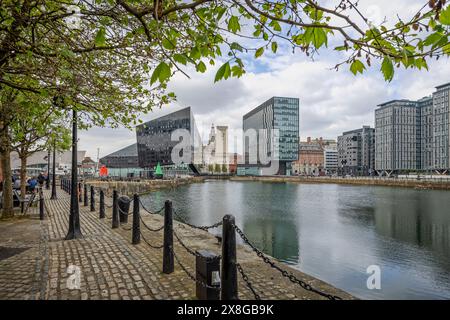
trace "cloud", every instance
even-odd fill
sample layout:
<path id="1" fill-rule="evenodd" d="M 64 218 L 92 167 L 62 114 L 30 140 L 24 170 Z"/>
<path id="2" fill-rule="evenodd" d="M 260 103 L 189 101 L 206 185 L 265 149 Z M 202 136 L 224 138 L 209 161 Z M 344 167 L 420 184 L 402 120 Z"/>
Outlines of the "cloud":
<path id="1" fill-rule="evenodd" d="M 353 76 L 345 65 L 337 72 L 332 68 L 345 58 L 344 54 L 332 51 L 331 41 L 330 48 L 320 51 L 313 61 L 300 53 L 293 54 L 288 46 L 280 45 L 278 55 L 268 54 L 247 66 L 247 72 L 241 79 L 230 79 L 214 84 L 214 75 L 221 62 L 217 62 L 215 67 L 204 74 L 198 74 L 190 70 L 191 80 L 178 73 L 170 84 L 170 89 L 176 92 L 178 99 L 177 103 L 161 108 L 141 118 L 146 121 L 179 109 L 183 107 L 191 106 L 195 115 L 197 125 L 203 138 L 207 138 L 211 124 L 220 125 L 227 125 L 232 129 L 242 129 L 242 116 L 249 111 L 273 96 L 299 97 L 300 101 L 300 135 L 303 140 L 308 136 L 330 138 L 336 139 L 342 132 L 358 128 L 364 125 L 374 125 L 374 110 L 378 104 L 394 99 L 406 98 L 417 99 L 432 93 L 437 85 L 450 82 L 447 58 L 429 62 L 430 70 L 396 70 L 396 75 L 391 83 L 385 82 L 379 70 L 380 65 L 377 60 L 363 75 Z M 135 142 L 135 133 L 124 129 L 116 130 L 95 128 L 80 134 L 80 149 L 86 149 L 90 155 L 95 157 L 98 146 L 102 156 Z M 374 5 L 382 8 L 382 18 L 395 19 L 395 12 L 400 11 L 403 18 L 416 13 L 423 1 L 399 0 L 394 2 L 385 0 L 375 1 L 360 1 L 360 10 L 376 16 Z M 244 57 L 244 61 L 252 61 L 252 53 Z"/>

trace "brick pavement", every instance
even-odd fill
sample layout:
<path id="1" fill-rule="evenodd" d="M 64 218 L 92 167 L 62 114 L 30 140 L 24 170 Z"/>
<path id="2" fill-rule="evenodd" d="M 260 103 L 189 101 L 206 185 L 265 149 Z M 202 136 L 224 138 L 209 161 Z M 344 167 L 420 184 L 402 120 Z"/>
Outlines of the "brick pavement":
<path id="1" fill-rule="evenodd" d="M 46 189 L 44 194 L 49 215 L 44 222 L 36 219 L 37 208 L 31 208 L 31 217 L 27 220 L 0 223 L 0 247 L 23 248 L 29 249 L 0 261 L 0 299 L 124 299 L 142 300 L 155 299 L 195 299 L 195 284 L 186 274 L 175 261 L 175 272 L 168 275 L 162 273 L 162 249 L 151 248 L 143 241 L 138 245 L 131 245 L 131 215 L 127 225 L 117 229 L 111 229 L 111 219 L 98 219 L 98 199 L 96 212 L 90 212 L 89 207 L 80 203 L 81 227 L 84 239 L 64 241 L 67 229 L 70 196 L 58 188 L 58 200 L 49 200 L 50 194 Z M 247 247 L 238 246 L 238 260 L 248 275 L 255 289 L 263 299 L 322 299 L 323 297 L 305 290 L 285 278 L 265 264 Z M 194 229 L 174 221 L 174 228 L 185 243 L 193 249 L 207 249 L 220 253 L 220 247 L 215 237 L 204 231 Z M 313 286 L 332 294 L 351 299 L 351 296 L 320 281 L 295 270 L 290 269 L 295 275 Z M 174 237 L 175 251 L 180 260 L 190 273 L 195 274 L 195 258 L 182 248 Z M 80 288 L 71 290 L 68 269 L 72 265 L 80 268 Z M 149 232 L 141 223 L 141 230 L 148 241 L 156 246 L 162 244 L 162 232 Z M 147 215 L 141 210 L 144 221 L 153 228 L 161 227 L 163 218 L 158 215 Z M 253 299 L 252 294 L 239 276 L 239 295 L 241 299 Z M 107 216 L 111 216 L 111 209 L 107 209 Z M 2 234 L 1 230 L 10 230 Z M 22 232 L 28 228 L 29 233 Z"/>

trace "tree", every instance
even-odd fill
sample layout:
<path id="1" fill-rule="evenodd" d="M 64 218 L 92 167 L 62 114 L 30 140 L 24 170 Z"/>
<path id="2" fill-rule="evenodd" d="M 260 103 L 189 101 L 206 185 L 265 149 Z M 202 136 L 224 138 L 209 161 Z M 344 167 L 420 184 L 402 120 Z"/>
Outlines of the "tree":
<path id="1" fill-rule="evenodd" d="M 228 171 L 227 165 L 226 164 L 222 164 L 222 173 L 227 173 Z"/>
<path id="2" fill-rule="evenodd" d="M 32 100 L 29 99 L 25 100 L 28 104 L 26 113 L 20 114 L 20 117 L 11 126 L 10 130 L 12 149 L 16 151 L 21 161 L 20 173 L 21 187 L 21 195 L 24 195 L 26 191 L 26 177 L 27 159 L 34 153 L 52 148 L 56 148 L 59 150 L 67 150 L 70 146 L 70 132 L 66 117 L 58 118 L 55 114 L 54 110 L 55 106 L 50 99 L 44 99 L 38 96 L 31 96 Z M 21 97 L 21 93 L 16 97 Z M 40 98 L 38 101 L 36 98 Z"/>
<path id="3" fill-rule="evenodd" d="M 64 102 L 61 107 L 75 110 L 80 115 L 79 126 L 83 128 L 94 125 L 104 126 L 135 125 L 139 120 L 138 116 L 175 98 L 175 94 L 167 91 L 167 83 L 176 72 L 186 74 L 189 67 L 194 67 L 197 72 L 204 73 L 208 66 L 221 62 L 214 81 L 242 76 L 245 72 L 244 57 L 248 52 L 259 58 L 269 51 L 277 54 L 280 43 L 290 45 L 294 52 L 313 57 L 320 50 L 327 49 L 331 36 L 341 43 L 334 50 L 347 52 L 343 61 L 337 61 L 336 70 L 346 63 L 355 75 L 361 73 L 377 59 L 380 64 L 380 68 L 387 82 L 392 80 L 395 68 L 428 68 L 427 60 L 449 55 L 450 6 L 443 0 L 424 1 L 424 6 L 408 20 L 386 21 L 378 25 L 372 24 L 358 7 L 358 1 L 342 0 L 335 6 L 326 1 L 304 0 L 144 0 L 140 1 L 128 0 L 67 1 L 51 0 L 3 0 L 0 9 L 0 94 L 2 98 L 0 122 L 1 147 L 4 165 L 9 161 L 10 143 L 7 132 L 11 123 L 17 119 L 9 90 L 14 89 L 19 92 L 46 98 L 61 97 Z M 57 117 L 66 111 L 54 109 Z"/>

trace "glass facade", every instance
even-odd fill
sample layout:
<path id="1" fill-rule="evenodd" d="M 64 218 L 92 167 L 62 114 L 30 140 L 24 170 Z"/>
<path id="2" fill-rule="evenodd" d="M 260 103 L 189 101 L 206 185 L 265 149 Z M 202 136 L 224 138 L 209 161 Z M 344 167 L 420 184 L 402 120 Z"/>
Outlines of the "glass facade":
<path id="1" fill-rule="evenodd" d="M 243 143 L 244 147 L 244 165 L 251 174 L 255 174 L 255 169 L 249 169 L 253 167 L 261 167 L 267 164 L 259 157 L 262 156 L 279 161 L 280 169 L 278 174 L 288 174 L 291 167 L 291 162 L 298 159 L 299 133 L 299 98 L 277 97 L 273 97 L 243 116 L 243 121 L 244 139 Z M 256 134 L 256 140 L 249 131 L 252 128 Z M 260 137 L 261 133 L 266 137 Z M 274 151 L 279 153 L 272 154 Z M 256 152 L 258 154 L 251 154 Z M 264 129 L 264 131 L 259 130 Z"/>
<path id="2" fill-rule="evenodd" d="M 137 143 L 129 146 L 115 152 L 104 157 L 100 159 L 100 163 L 104 165 L 108 168 L 139 168 L 138 162 Z"/>
<path id="3" fill-rule="evenodd" d="M 181 141 L 172 141 L 172 132 L 178 129 L 185 129 L 190 134 L 189 141 L 189 155 L 183 155 L 184 150 L 180 150 L 180 155 L 188 159 L 187 164 L 201 163 L 198 158 L 201 147 L 201 143 L 200 136 L 196 127 L 194 118 L 190 107 L 183 109 L 150 121 L 136 127 L 137 143 L 137 147 L 139 166 L 143 168 L 152 168 L 159 163 L 162 165 L 171 165 L 175 163 L 172 160 L 172 149 Z"/>

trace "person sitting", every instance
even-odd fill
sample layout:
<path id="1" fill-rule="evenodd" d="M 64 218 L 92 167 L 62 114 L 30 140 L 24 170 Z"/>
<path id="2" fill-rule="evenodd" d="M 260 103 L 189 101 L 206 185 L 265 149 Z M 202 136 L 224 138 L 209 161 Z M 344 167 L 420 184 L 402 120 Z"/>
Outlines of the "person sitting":
<path id="1" fill-rule="evenodd" d="M 20 178 L 16 178 L 14 181 L 13 185 L 13 189 L 20 190 L 21 183 L 21 179 Z"/>
<path id="2" fill-rule="evenodd" d="M 37 179 L 34 177 L 33 177 L 28 180 L 29 188 L 30 192 L 33 193 L 35 192 L 35 189 L 38 183 Z"/>
<path id="3" fill-rule="evenodd" d="M 41 172 L 38 177 L 37 180 L 40 186 L 42 187 L 44 183 L 46 180 L 46 178 L 42 172 Z"/>

